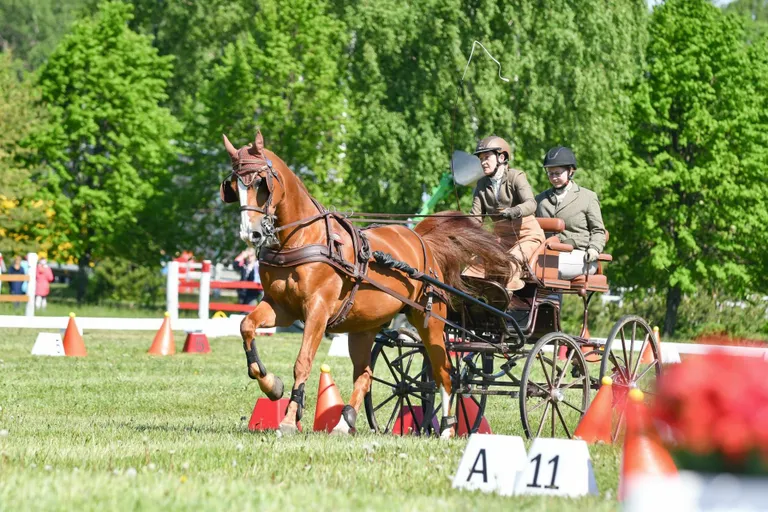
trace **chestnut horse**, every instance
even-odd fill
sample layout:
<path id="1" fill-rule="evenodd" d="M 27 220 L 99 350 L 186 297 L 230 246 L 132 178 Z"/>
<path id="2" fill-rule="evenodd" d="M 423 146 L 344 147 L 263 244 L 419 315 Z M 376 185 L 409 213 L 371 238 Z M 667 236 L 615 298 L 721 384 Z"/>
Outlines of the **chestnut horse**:
<path id="1" fill-rule="evenodd" d="M 462 288 L 460 273 L 475 255 L 483 259 L 489 275 L 497 275 L 504 283 L 509 271 L 508 259 L 492 234 L 457 211 L 424 220 L 413 229 L 395 225 L 357 229 L 340 215 L 329 212 L 313 198 L 300 180 L 277 155 L 264 148 L 262 134 L 257 132 L 255 143 L 236 149 L 224 135 L 224 144 L 231 158 L 233 172 L 220 186 L 221 199 L 226 203 L 239 202 L 241 206 L 240 237 L 259 251 L 260 264 L 259 271 L 266 298 L 240 323 L 249 377 L 257 380 L 260 388 L 272 401 L 283 396 L 283 382 L 267 369 L 259 358 L 254 339 L 256 329 L 290 325 L 298 319 L 304 322 L 303 340 L 294 368 L 294 384 L 285 417 L 279 428 L 285 434 L 295 433 L 304 408 L 304 389 L 317 351 L 325 332 L 348 332 L 349 353 L 353 364 L 354 390 L 333 433 L 353 433 L 357 414 L 371 383 L 370 355 L 376 334 L 404 308 L 410 322 L 418 331 L 425 346 L 442 399 L 441 438 L 454 436 L 455 418 L 450 417 L 451 365 L 444 344 L 444 322 L 434 317 L 435 313 L 445 318 L 448 305 L 444 293 L 396 270 L 379 266 L 370 256 L 377 249 L 451 286 Z"/>

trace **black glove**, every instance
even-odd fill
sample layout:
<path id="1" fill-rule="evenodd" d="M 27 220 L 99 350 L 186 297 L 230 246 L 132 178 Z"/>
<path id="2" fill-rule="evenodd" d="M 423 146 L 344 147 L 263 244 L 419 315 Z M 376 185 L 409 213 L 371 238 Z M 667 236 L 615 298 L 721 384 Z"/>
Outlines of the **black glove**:
<path id="1" fill-rule="evenodd" d="M 522 214 L 521 209 L 517 206 L 504 209 L 500 212 L 501 217 L 510 220 L 521 218 Z"/>

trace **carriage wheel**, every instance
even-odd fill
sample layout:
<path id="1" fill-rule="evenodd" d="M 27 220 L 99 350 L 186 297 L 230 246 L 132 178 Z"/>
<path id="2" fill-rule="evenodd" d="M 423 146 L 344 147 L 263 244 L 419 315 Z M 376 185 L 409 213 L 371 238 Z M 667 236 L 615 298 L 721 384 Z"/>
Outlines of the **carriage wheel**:
<path id="1" fill-rule="evenodd" d="M 431 373 L 431 368 L 423 346 L 411 347 L 390 346 L 382 343 L 376 343 L 372 351 L 371 364 L 372 382 L 364 401 L 367 419 L 371 430 L 378 433 L 391 433 L 396 427 L 402 410 L 421 408 L 421 411 L 428 411 L 433 402 L 436 389 Z M 431 432 L 422 418 L 414 417 L 413 434 L 427 434 Z M 418 336 L 402 328 L 399 335 L 409 337 L 409 344 L 420 342 Z"/>
<path id="2" fill-rule="evenodd" d="M 624 423 L 624 406 L 628 391 L 633 388 L 640 388 L 644 393 L 653 395 L 655 387 L 656 378 L 660 375 L 662 370 L 660 348 L 650 327 L 641 317 L 629 315 L 621 318 L 611 330 L 606 340 L 605 349 L 600 369 L 600 380 L 607 375 L 613 379 L 613 398 L 614 408 L 618 413 L 613 423 L 612 434 L 614 442 L 619 434 Z M 651 352 L 646 352 L 649 346 Z"/>
<path id="3" fill-rule="evenodd" d="M 590 398 L 590 382 L 587 364 L 579 345 L 572 337 L 560 332 L 544 335 L 534 346 L 529 354 L 524 367 L 520 385 L 520 410 L 523 427 L 527 438 L 546 436 L 571 438 L 588 406 Z M 560 360 L 558 356 L 562 347 L 565 347 L 565 360 Z"/>

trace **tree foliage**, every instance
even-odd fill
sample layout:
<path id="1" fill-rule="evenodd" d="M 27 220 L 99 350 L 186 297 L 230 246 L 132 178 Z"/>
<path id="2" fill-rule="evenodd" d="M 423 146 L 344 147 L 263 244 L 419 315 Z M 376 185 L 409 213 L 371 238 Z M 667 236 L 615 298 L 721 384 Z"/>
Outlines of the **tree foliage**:
<path id="1" fill-rule="evenodd" d="M 623 282 L 651 286 L 667 295 L 666 333 L 671 334 L 675 328 L 677 309 L 683 294 L 702 289 L 742 293 L 765 286 L 766 259 L 762 251 L 768 241 L 765 228 L 768 216 L 768 185 L 765 181 L 765 169 L 768 162 L 768 128 L 766 116 L 766 48 L 745 45 L 743 24 L 704 0 L 670 0 L 655 9 L 649 28 L 650 36 L 645 74 L 636 92 L 631 154 L 613 177 L 611 188 L 620 192 L 604 198 Z"/>
<path id="2" fill-rule="evenodd" d="M 165 108 L 159 106 L 166 98 L 166 82 L 171 73 L 170 58 L 158 56 L 149 39 L 129 30 L 127 23 L 131 16 L 131 6 L 118 2 L 104 2 L 93 16 L 77 22 L 41 69 L 39 80 L 42 98 L 52 119 L 30 137 L 44 169 L 41 181 L 40 197 L 52 203 L 56 215 L 38 232 L 55 244 L 57 256 L 76 258 L 84 265 L 89 259 L 115 255 L 127 256 L 142 261 L 155 259 L 160 246 L 167 244 L 174 230 L 170 213 L 173 209 L 173 191 L 169 166 L 177 157 L 173 140 L 178 131 L 178 123 Z"/>
<path id="3" fill-rule="evenodd" d="M 33 85 L 20 69 L 20 63 L 13 59 L 11 52 L 0 53 L 0 220 L 0 252 L 7 253 L 12 252 L 17 254 L 40 249 L 39 242 L 29 235 L 34 226 L 46 222 L 44 202 L 34 200 L 35 187 L 31 181 L 33 174 L 24 164 L 24 160 L 33 156 L 33 149 L 22 147 L 20 142 L 33 130 L 40 126 L 44 114 L 36 105 L 36 92 Z"/>
<path id="4" fill-rule="evenodd" d="M 5 52 L 13 50 L 14 54 L 32 70 L 43 63 L 69 29 L 74 21 L 84 13 L 84 8 L 94 3 L 93 0 L 2 0 L 0 4 L 0 51 Z"/>
<path id="5" fill-rule="evenodd" d="M 642 0 L 618 3 L 605 0 L 581 2 L 563 0 L 496 2 L 455 2 L 426 1 L 411 6 L 394 2 L 338 2 L 353 36 L 350 49 L 351 98 L 354 109 L 349 155 L 352 178 L 360 184 L 361 204 L 376 211 L 416 211 L 422 192 L 436 185 L 441 175 L 449 169 L 450 149 L 472 150 L 479 139 L 495 132 L 518 147 L 515 164 L 526 170 L 537 191 L 549 186 L 540 170 L 541 158 L 548 148 L 561 143 L 572 146 L 579 156 L 586 183 L 599 191 L 628 137 L 629 87 L 637 78 L 644 50 L 646 9 Z M 498 66 L 477 46 L 462 87 L 460 81 L 474 41 L 479 41 L 502 63 L 501 73 L 511 81 L 500 81 Z M 455 207 L 453 194 L 440 206 Z M 471 189 L 462 190 L 465 208 Z"/>
<path id="6" fill-rule="evenodd" d="M 192 219 L 188 229 L 218 233 L 215 246 L 205 242 L 201 252 L 212 255 L 241 243 L 235 237 L 232 220 L 218 198 L 217 185 L 231 171 L 222 140 L 223 132 L 239 147 L 253 141 L 257 127 L 261 129 L 268 147 L 281 157 L 302 179 L 311 193 L 329 206 L 343 197 L 346 169 L 344 157 L 346 108 L 343 56 L 345 45 L 345 27 L 328 9 L 327 2 L 304 0 L 279 1 L 269 0 L 261 3 L 259 12 L 239 39 L 227 45 L 220 59 L 213 64 L 195 99 L 196 109 L 188 116 L 185 134 L 193 146 L 190 151 L 191 164 L 180 170 L 191 175 L 193 185 L 188 189 L 190 205 L 203 206 Z"/>

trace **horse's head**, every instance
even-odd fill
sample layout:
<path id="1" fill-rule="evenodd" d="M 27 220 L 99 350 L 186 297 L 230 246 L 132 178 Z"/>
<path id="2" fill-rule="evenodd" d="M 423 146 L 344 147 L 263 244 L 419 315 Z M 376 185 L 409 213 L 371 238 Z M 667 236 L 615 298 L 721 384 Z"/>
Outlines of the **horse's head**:
<path id="1" fill-rule="evenodd" d="M 262 134 L 258 131 L 254 142 L 237 150 L 223 134 L 224 143 L 232 162 L 232 174 L 220 184 L 220 198 L 226 203 L 240 202 L 241 217 L 240 238 L 250 246 L 258 247 L 278 244 L 275 232 L 275 209 L 285 193 L 279 172 L 273 168 L 273 163 L 265 153 Z"/>

